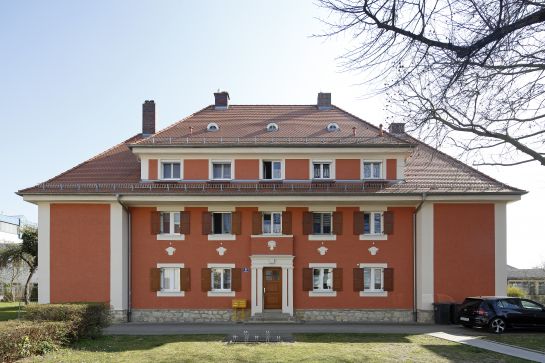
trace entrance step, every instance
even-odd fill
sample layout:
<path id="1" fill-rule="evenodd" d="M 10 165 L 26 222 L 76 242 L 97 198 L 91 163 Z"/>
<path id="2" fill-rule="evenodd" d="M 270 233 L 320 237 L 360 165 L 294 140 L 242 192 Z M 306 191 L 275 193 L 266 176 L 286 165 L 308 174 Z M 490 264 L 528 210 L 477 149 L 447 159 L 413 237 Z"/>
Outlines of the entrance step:
<path id="1" fill-rule="evenodd" d="M 290 314 L 284 313 L 280 311 L 265 311 L 262 313 L 256 314 L 249 319 L 249 323 L 253 322 L 260 323 L 264 322 L 271 323 L 295 323 L 296 321 L 295 317 L 291 316 Z"/>

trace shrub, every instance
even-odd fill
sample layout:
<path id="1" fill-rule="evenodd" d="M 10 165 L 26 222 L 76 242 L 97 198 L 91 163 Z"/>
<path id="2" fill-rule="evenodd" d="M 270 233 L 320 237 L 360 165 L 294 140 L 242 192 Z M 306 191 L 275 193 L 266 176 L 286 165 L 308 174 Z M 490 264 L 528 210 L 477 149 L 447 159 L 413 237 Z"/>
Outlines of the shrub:
<path id="1" fill-rule="evenodd" d="M 46 353 L 57 349 L 63 345 L 69 343 L 69 336 L 72 336 L 73 323 L 67 322 L 40 322 L 18 321 L 8 321 L 0 324 L 0 361 L 5 362 L 10 362 L 33 355 Z"/>
<path id="2" fill-rule="evenodd" d="M 508 286 L 507 291 L 507 296 L 512 297 L 523 297 L 526 295 L 524 291 L 521 289 L 515 286 Z"/>
<path id="3" fill-rule="evenodd" d="M 100 335 L 102 329 L 108 325 L 109 321 L 109 305 L 102 303 L 80 303 L 76 304 L 59 304 L 37 305 L 31 305 L 27 306 L 24 319 L 37 322 L 46 321 L 62 321 L 69 322 L 73 325 L 70 340 L 77 340 L 81 338 L 94 338 Z"/>

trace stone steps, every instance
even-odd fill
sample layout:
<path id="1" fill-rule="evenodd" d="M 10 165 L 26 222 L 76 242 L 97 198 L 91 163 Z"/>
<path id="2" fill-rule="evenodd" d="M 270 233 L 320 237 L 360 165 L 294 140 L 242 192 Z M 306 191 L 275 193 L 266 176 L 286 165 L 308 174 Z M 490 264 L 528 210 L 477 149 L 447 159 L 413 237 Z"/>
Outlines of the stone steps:
<path id="1" fill-rule="evenodd" d="M 256 314 L 247 321 L 249 323 L 260 323 L 264 322 L 271 323 L 295 323 L 296 321 L 295 317 L 280 311 L 266 311 L 260 314 Z"/>

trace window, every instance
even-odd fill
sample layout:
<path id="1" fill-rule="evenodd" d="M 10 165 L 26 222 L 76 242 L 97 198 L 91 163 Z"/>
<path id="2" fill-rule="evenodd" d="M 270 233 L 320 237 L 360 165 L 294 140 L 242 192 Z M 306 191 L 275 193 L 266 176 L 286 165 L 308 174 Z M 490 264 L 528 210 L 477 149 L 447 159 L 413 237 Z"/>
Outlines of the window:
<path id="1" fill-rule="evenodd" d="M 382 212 L 370 212 L 368 213 L 364 213 L 364 234 L 382 234 L 383 232 L 382 223 L 383 225 L 383 217 Z"/>
<path id="2" fill-rule="evenodd" d="M 329 162 L 313 162 L 313 179 L 330 179 L 331 177 L 331 163 Z"/>
<path id="3" fill-rule="evenodd" d="M 282 224 L 281 219 L 283 214 L 279 212 L 264 212 L 263 215 L 263 234 L 282 234 Z"/>
<path id="4" fill-rule="evenodd" d="M 363 267 L 364 273 L 364 292 L 382 292 L 384 289 L 384 269 L 380 267 Z"/>
<path id="5" fill-rule="evenodd" d="M 179 162 L 163 162 L 161 163 L 162 167 L 162 179 L 180 179 L 181 177 L 181 163 Z"/>
<path id="6" fill-rule="evenodd" d="M 278 131 L 279 127 L 278 124 L 274 123 L 269 123 L 266 128 L 267 131 L 269 132 Z"/>
<path id="7" fill-rule="evenodd" d="M 312 218 L 313 216 L 313 226 L 312 230 L 313 234 L 322 234 L 328 235 L 332 234 L 332 213 L 313 213 Z"/>
<path id="8" fill-rule="evenodd" d="M 363 179 L 381 179 L 382 177 L 382 162 L 380 161 L 364 161 L 363 164 Z"/>
<path id="9" fill-rule="evenodd" d="M 161 270 L 161 292 L 180 292 L 180 269 L 171 267 L 162 267 Z"/>
<path id="10" fill-rule="evenodd" d="M 521 300 L 521 304 L 524 309 L 534 310 L 541 311 L 542 309 L 543 308 L 539 305 L 533 302 L 526 300 Z"/>
<path id="11" fill-rule="evenodd" d="M 209 123 L 207 126 L 207 131 L 212 132 L 218 131 L 219 129 L 219 125 L 216 123 Z"/>
<path id="12" fill-rule="evenodd" d="M 505 299 L 501 300 L 498 300 L 497 305 L 498 307 L 506 309 L 516 309 L 514 310 L 520 309 L 520 304 L 519 306 L 518 300 L 514 299 Z"/>
<path id="13" fill-rule="evenodd" d="M 211 291 L 221 292 L 222 291 L 231 291 L 231 268 L 211 268 Z"/>
<path id="14" fill-rule="evenodd" d="M 232 234 L 232 216 L 230 212 L 222 213 L 216 212 L 212 214 L 212 234 Z"/>
<path id="15" fill-rule="evenodd" d="M 282 162 L 280 161 L 263 161 L 263 173 L 262 178 L 270 180 L 275 179 L 281 179 L 282 177 Z"/>
<path id="16" fill-rule="evenodd" d="M 326 129 L 330 132 L 339 131 L 340 129 L 339 125 L 338 124 L 333 122 L 328 124 Z"/>
<path id="17" fill-rule="evenodd" d="M 227 180 L 231 179 L 231 162 L 213 162 L 212 165 L 212 178 L 214 179 L 223 180 Z"/>
<path id="18" fill-rule="evenodd" d="M 313 268 L 313 291 L 332 291 L 333 287 L 333 281 L 332 277 L 333 273 L 333 268 Z"/>
<path id="19" fill-rule="evenodd" d="M 161 234 L 180 234 L 180 212 L 160 212 L 160 225 L 161 231 L 160 229 Z"/>
<path id="20" fill-rule="evenodd" d="M 538 294 L 541 295 L 545 295 L 545 282 L 539 282 L 538 285 Z"/>

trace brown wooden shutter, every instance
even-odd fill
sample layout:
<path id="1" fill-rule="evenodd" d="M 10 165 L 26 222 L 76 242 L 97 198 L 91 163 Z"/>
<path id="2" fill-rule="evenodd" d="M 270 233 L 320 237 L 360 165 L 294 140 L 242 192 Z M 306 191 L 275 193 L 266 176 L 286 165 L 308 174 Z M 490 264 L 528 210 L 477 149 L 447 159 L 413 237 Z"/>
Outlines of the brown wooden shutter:
<path id="1" fill-rule="evenodd" d="M 241 212 L 233 212 L 232 215 L 232 234 L 239 235 L 241 234 Z"/>
<path id="2" fill-rule="evenodd" d="M 208 212 L 203 212 L 202 217 L 202 234 L 204 235 L 208 235 L 212 233 L 212 213 Z"/>
<path id="3" fill-rule="evenodd" d="M 180 234 L 190 234 L 190 212 L 180 212 Z"/>
<path id="4" fill-rule="evenodd" d="M 303 281 L 303 291 L 312 291 L 313 289 L 313 269 L 311 268 L 303 268 L 302 271 L 303 277 L 302 275 Z"/>
<path id="5" fill-rule="evenodd" d="M 332 213 L 333 221 L 333 233 L 336 235 L 342 235 L 343 233 L 343 217 L 342 212 L 334 212 Z"/>
<path id="6" fill-rule="evenodd" d="M 150 271 L 150 288 L 152 292 L 156 292 L 161 290 L 161 269 L 159 268 L 151 268 Z"/>
<path id="7" fill-rule="evenodd" d="M 394 216 L 393 212 L 389 211 L 385 211 L 383 214 L 384 226 L 383 233 L 386 234 L 393 234 L 394 228 Z"/>
<path id="8" fill-rule="evenodd" d="M 191 290 L 191 286 L 190 269 L 188 268 L 181 268 L 180 271 L 180 287 L 181 291 L 189 291 Z"/>
<path id="9" fill-rule="evenodd" d="M 282 234 L 287 235 L 291 235 L 292 233 L 292 213 L 290 212 L 283 212 L 282 215 Z"/>
<path id="10" fill-rule="evenodd" d="M 201 289 L 203 292 L 207 292 L 211 290 L 211 269 L 209 268 L 202 268 L 201 271 Z"/>
<path id="11" fill-rule="evenodd" d="M 231 283 L 231 287 L 232 291 L 237 291 L 235 292 L 241 291 L 242 281 L 242 276 L 241 269 L 239 268 L 232 268 L 231 271 L 231 279 L 232 277 Z"/>
<path id="12" fill-rule="evenodd" d="M 152 211 L 151 214 L 151 221 L 150 219 L 151 225 L 151 234 L 157 235 L 161 233 L 161 212 L 156 211 Z"/>
<path id="13" fill-rule="evenodd" d="M 333 291 L 342 291 L 343 289 L 343 269 L 341 268 L 334 268 L 333 271 Z"/>
<path id="14" fill-rule="evenodd" d="M 308 235 L 312 234 L 313 214 L 312 212 L 304 212 L 303 215 L 303 233 L 304 235 Z"/>
<path id="15" fill-rule="evenodd" d="M 353 271 L 353 291 L 363 291 L 364 287 L 364 270 L 361 268 L 354 268 Z"/>
<path id="16" fill-rule="evenodd" d="M 252 234 L 255 235 L 261 235 L 262 233 L 262 213 L 260 212 L 253 212 L 252 217 Z"/>
<path id="17" fill-rule="evenodd" d="M 353 213 L 353 234 L 356 235 L 360 235 L 364 234 L 364 212 L 360 211 Z"/>
<path id="18" fill-rule="evenodd" d="M 392 268 L 384 268 L 384 287 L 384 291 L 393 291 L 394 285 L 394 269 Z"/>

